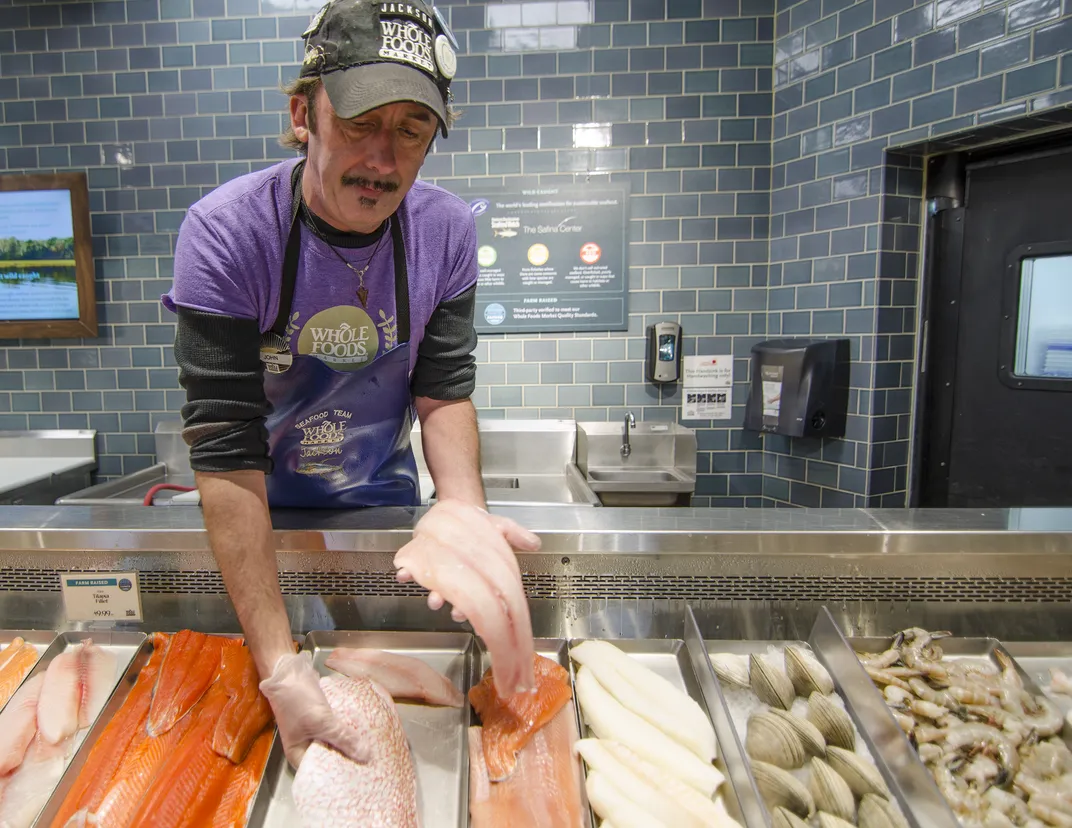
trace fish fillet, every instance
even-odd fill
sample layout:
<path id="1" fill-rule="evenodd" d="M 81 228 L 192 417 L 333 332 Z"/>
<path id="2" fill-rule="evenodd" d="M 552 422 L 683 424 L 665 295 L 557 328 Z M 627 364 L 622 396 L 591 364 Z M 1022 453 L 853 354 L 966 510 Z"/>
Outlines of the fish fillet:
<path id="1" fill-rule="evenodd" d="M 571 751 L 571 744 L 577 738 L 573 706 L 568 704 L 545 726 L 538 731 L 518 755 L 516 769 L 509 779 L 497 783 L 489 779 L 483 747 L 484 728 L 469 727 L 470 797 L 471 828 L 579 828 L 584 825 L 583 808 L 580 791 L 580 768 Z"/>
<path id="2" fill-rule="evenodd" d="M 248 822 L 255 795 L 264 773 L 275 734 L 275 727 L 263 731 L 257 739 L 241 764 L 233 770 L 228 786 L 212 818 L 211 828 L 245 828 Z"/>
<path id="3" fill-rule="evenodd" d="M 406 737 L 393 702 L 388 694 L 369 680 L 334 676 L 321 678 L 321 686 L 330 705 L 343 721 L 369 736 L 370 760 L 360 765 L 317 741 L 310 746 L 293 780 L 293 796 L 302 824 L 311 828 L 347 828 L 418 828 L 416 776 Z"/>
<path id="4" fill-rule="evenodd" d="M 590 771 L 606 778 L 611 785 L 623 792 L 623 796 L 647 812 L 659 815 L 663 822 L 676 828 L 704 828 L 712 823 L 701 818 L 686 807 L 677 797 L 675 791 L 659 787 L 656 779 L 644 776 L 633 768 L 623 763 L 607 748 L 601 739 L 584 739 L 576 742 L 575 749 L 584 759 Z M 610 812 L 605 812 L 595 809 L 600 816 L 610 816 Z M 677 782 L 682 788 L 689 788 L 683 783 Z M 702 797 L 696 790 L 691 792 Z"/>
<path id="5" fill-rule="evenodd" d="M 646 810 L 636 801 L 628 797 L 625 792 L 613 784 L 606 775 L 597 771 L 589 771 L 586 778 L 586 790 L 589 801 L 597 814 L 614 821 L 614 825 L 624 828 L 676 828 L 672 824 L 661 819 L 655 814 Z"/>
<path id="6" fill-rule="evenodd" d="M 690 749 L 706 762 L 712 762 L 717 756 L 717 742 L 712 724 L 700 705 L 686 693 L 638 662 L 609 642 L 590 640 L 581 643 L 570 650 L 571 657 L 578 663 L 588 668 L 603 687 L 607 690 L 627 709 L 647 720 L 665 733 Z"/>
<path id="7" fill-rule="evenodd" d="M 0 825 L 4 828 L 29 828 L 37 817 L 63 773 L 68 759 L 73 752 L 73 741 L 69 737 L 54 745 L 37 736 L 32 742 L 20 767 L 9 776 L 0 799 Z"/>
<path id="8" fill-rule="evenodd" d="M 20 687 L 0 714 L 0 776 L 10 773 L 20 766 L 37 731 L 37 709 L 41 688 L 44 681 L 44 674 L 40 673 Z"/>
<path id="9" fill-rule="evenodd" d="M 81 702 L 80 646 L 69 648 L 55 657 L 48 666 L 39 699 L 37 725 L 42 738 L 50 744 L 57 744 L 75 733 L 79 726 L 79 713 Z"/>
<path id="10" fill-rule="evenodd" d="M 33 645 L 25 643 L 22 638 L 15 638 L 11 643 L 0 655 L 0 702 L 0 709 L 2 709 L 38 660 L 38 655 L 36 649 Z"/>
<path id="11" fill-rule="evenodd" d="M 242 762 L 259 735 L 273 719 L 271 708 L 259 689 L 259 677 L 249 648 L 244 646 L 228 646 L 223 648 L 218 682 L 228 696 L 228 701 L 217 721 L 212 738 L 212 749 L 235 764 Z"/>
<path id="12" fill-rule="evenodd" d="M 103 708 L 115 686 L 117 659 L 114 654 L 86 640 L 79 652 L 79 665 L 80 697 L 78 713 L 78 729 L 89 727 Z"/>
<path id="13" fill-rule="evenodd" d="M 572 698 L 568 672 L 556 662 L 537 654 L 533 657 L 536 680 L 536 692 L 515 694 L 503 700 L 497 693 L 492 668 L 486 672 L 481 682 L 470 689 L 469 700 L 479 715 L 483 726 L 482 743 L 490 780 L 500 781 L 509 777 L 516 766 L 516 755 L 529 741 L 535 733 L 555 716 Z"/>
<path id="14" fill-rule="evenodd" d="M 172 636 L 157 682 L 149 715 L 148 734 L 155 737 L 165 733 L 178 721 L 185 716 L 204 695 L 216 677 L 220 666 L 221 652 L 225 639 L 184 629 Z"/>
<path id="15" fill-rule="evenodd" d="M 576 676 L 576 689 L 585 720 L 598 738 L 619 741 L 657 765 L 661 766 L 708 797 L 712 796 L 724 779 L 721 773 L 711 764 L 700 759 L 693 753 L 644 719 L 623 707 L 598 681 L 587 667 L 581 667 Z M 612 817 L 616 824 L 620 821 Z"/>
<path id="16" fill-rule="evenodd" d="M 65 798 L 52 824 L 53 828 L 63 828 L 77 811 L 83 810 L 95 812 L 106 794 L 118 769 L 126 756 L 147 738 L 146 723 L 154 685 L 170 637 L 160 632 L 152 635 L 153 651 L 148 661 L 139 673 L 127 697 L 96 742 L 74 784 Z"/>
<path id="17" fill-rule="evenodd" d="M 388 691 L 393 699 L 413 699 L 422 700 L 432 704 L 453 707 L 461 707 L 465 698 L 449 679 L 419 659 L 373 649 L 360 649 L 338 648 L 331 652 L 325 662 L 326 666 L 351 678 L 369 678 Z"/>

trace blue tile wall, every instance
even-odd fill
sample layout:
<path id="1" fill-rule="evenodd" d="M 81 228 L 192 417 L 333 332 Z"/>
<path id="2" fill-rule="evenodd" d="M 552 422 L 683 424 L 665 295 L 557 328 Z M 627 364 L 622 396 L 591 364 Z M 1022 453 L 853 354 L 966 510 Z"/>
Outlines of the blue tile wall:
<path id="1" fill-rule="evenodd" d="M 993 140 L 1029 129 L 1024 119 L 1068 104 L 1072 73 L 1072 22 L 1054 0 L 987 3 L 787 0 L 577 0 L 493 2 L 439 1 L 461 45 L 455 96 L 464 118 L 429 156 L 422 175 L 450 188 L 478 180 L 522 186 L 546 182 L 628 181 L 632 188 L 629 331 L 621 333 L 481 337 L 476 402 L 483 417 L 617 419 L 628 409 L 647 419 L 679 419 L 680 387 L 656 388 L 642 382 L 643 330 L 652 321 L 670 318 L 684 325 L 686 353 L 731 353 L 736 357 L 733 419 L 699 423 L 698 505 L 896 505 L 904 502 L 912 380 L 923 153 L 959 146 L 981 130 Z M 174 237 L 187 207 L 222 182 L 288 156 L 275 141 L 285 122 L 280 83 L 296 74 L 299 36 L 320 0 L 137 0 L 49 3 L 0 0 L 0 169 L 16 172 L 88 169 L 101 329 L 96 340 L 0 341 L 0 428 L 96 428 L 102 477 L 137 471 L 153 462 L 151 432 L 158 420 L 175 417 L 184 399 L 175 377 L 172 318 L 157 303 L 170 284 Z M 760 437 L 741 429 L 751 345 L 763 338 L 786 335 L 849 335 L 855 360 L 848 439 L 821 443 Z M 574 126 L 604 127 L 608 146 L 575 147 Z"/>

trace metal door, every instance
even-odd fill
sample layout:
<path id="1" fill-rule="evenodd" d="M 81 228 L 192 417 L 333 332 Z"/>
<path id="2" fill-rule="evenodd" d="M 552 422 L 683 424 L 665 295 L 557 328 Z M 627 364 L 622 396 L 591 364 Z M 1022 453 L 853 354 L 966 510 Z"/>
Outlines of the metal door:
<path id="1" fill-rule="evenodd" d="M 919 505 L 961 507 L 1068 506 L 1072 501 L 1072 147 L 1011 158 L 999 158 L 968 165 L 964 206 L 935 219 L 935 231 L 945 235 L 939 246 L 945 253 L 936 266 L 929 324 L 931 339 L 927 423 Z"/>

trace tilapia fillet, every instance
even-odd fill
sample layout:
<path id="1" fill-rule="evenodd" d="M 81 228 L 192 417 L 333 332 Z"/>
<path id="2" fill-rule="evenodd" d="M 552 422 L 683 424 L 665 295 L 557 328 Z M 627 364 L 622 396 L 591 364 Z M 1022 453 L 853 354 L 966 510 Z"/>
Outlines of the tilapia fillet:
<path id="1" fill-rule="evenodd" d="M 447 677 L 419 659 L 374 649 L 335 648 L 326 660 L 326 666 L 351 678 L 369 678 L 387 690 L 394 700 L 405 699 L 423 700 L 431 704 L 453 707 L 461 707 L 465 698 Z"/>
<path id="2" fill-rule="evenodd" d="M 579 781 L 580 767 L 570 748 L 577 737 L 573 705 L 568 703 L 544 726 L 537 730 L 526 746 L 518 753 L 516 768 L 507 780 L 496 782 L 489 779 L 483 744 L 485 728 L 472 726 L 469 730 L 470 784 L 471 828 L 581 828 L 584 823 Z"/>
<path id="3" fill-rule="evenodd" d="M 333 710 L 346 722 L 368 736 L 370 755 L 368 763 L 359 764 L 320 743 L 314 743 L 307 751 L 293 781 L 293 796 L 302 824 L 311 828 L 418 828 L 416 776 L 407 740 L 393 702 L 387 692 L 369 680 L 332 676 L 320 679 L 321 686 Z"/>

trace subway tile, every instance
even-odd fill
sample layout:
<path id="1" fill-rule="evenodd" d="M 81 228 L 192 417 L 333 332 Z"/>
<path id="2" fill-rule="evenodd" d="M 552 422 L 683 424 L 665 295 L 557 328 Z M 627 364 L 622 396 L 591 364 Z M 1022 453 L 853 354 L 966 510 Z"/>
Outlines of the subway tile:
<path id="1" fill-rule="evenodd" d="M 892 90 L 891 101 L 896 102 L 921 96 L 932 91 L 932 85 L 933 65 L 926 65 L 898 75 L 894 77 Z"/>
<path id="2" fill-rule="evenodd" d="M 939 62 L 934 66 L 934 84 L 936 90 L 961 84 L 978 77 L 979 73 L 980 54 L 977 49 Z"/>
<path id="3" fill-rule="evenodd" d="M 952 116 L 954 111 L 955 97 L 955 90 L 948 90 L 912 100 L 912 126 L 935 123 Z"/>
<path id="4" fill-rule="evenodd" d="M 1058 23 L 1038 29 L 1034 33 L 1035 60 L 1061 54 L 1067 51 L 1072 43 L 1072 16 Z M 1069 62 L 1066 57 L 1065 62 Z"/>
<path id="5" fill-rule="evenodd" d="M 958 46 L 961 50 L 1002 37 L 1005 33 L 1006 9 L 1000 8 L 963 22 L 958 27 Z"/>
<path id="6" fill-rule="evenodd" d="M 961 86 L 956 91 L 956 101 L 955 114 L 960 115 L 998 104 L 1002 99 L 1002 77 L 990 77 L 979 81 Z"/>
<path id="7" fill-rule="evenodd" d="M 1005 75 L 1005 99 L 1009 100 L 1037 93 L 1052 88 L 1056 85 L 1057 69 L 1057 58 L 1049 60 L 1009 72 Z"/>
<path id="8" fill-rule="evenodd" d="M 1031 53 L 1031 38 L 1029 33 L 982 49 L 981 54 L 981 74 L 985 76 L 999 72 L 1003 72 L 1015 66 L 1029 61 Z"/>
<path id="9" fill-rule="evenodd" d="M 1037 25 L 1047 20 L 1058 17 L 1061 13 L 1061 7 L 1060 0 L 1021 0 L 1008 6 L 1008 29 L 1009 33 L 1017 32 Z"/>
<path id="10" fill-rule="evenodd" d="M 913 64 L 918 66 L 948 57 L 956 52 L 956 27 L 948 27 L 928 33 L 916 38 L 913 45 Z"/>

